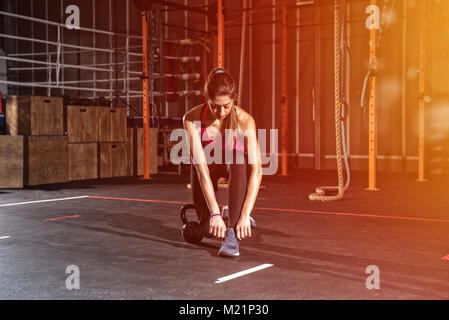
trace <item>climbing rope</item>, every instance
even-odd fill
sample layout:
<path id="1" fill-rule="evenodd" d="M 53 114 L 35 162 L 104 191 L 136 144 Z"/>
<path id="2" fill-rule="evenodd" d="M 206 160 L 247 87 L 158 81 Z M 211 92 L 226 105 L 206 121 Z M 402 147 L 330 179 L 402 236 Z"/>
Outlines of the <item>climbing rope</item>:
<path id="1" fill-rule="evenodd" d="M 243 7 L 242 26 L 241 48 L 240 57 L 240 61 L 239 80 L 238 97 L 237 102 L 237 104 L 240 108 L 242 106 L 243 86 L 244 77 L 245 55 L 245 46 L 247 18 L 246 1 L 247 0 L 244 0 L 243 3 L 244 9 Z"/>
<path id="2" fill-rule="evenodd" d="M 338 186 L 325 186 L 316 188 L 315 193 L 309 195 L 310 200 L 328 201 L 339 200 L 343 198 L 344 192 L 344 182 L 342 160 L 341 116 L 341 94 L 340 90 L 341 76 L 340 72 L 341 60 L 340 48 L 341 46 L 341 35 L 340 37 L 341 30 L 340 11 L 341 9 L 340 4 L 340 0 L 334 0 L 334 84 L 335 88 L 334 92 L 335 106 L 335 121 L 336 143 L 336 155 L 338 175 Z M 335 195 L 327 195 L 328 192 L 338 193 Z"/>

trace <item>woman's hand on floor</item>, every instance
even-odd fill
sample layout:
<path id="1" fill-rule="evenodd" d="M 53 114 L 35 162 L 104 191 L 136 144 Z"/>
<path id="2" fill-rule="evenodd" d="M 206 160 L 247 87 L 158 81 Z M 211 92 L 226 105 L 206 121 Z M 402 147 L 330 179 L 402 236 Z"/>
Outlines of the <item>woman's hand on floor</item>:
<path id="1" fill-rule="evenodd" d="M 236 236 L 238 240 L 243 240 L 243 239 L 251 237 L 251 228 L 250 217 L 248 216 L 246 217 L 240 217 L 240 219 L 238 221 L 235 230 L 236 228 Z"/>
<path id="2" fill-rule="evenodd" d="M 210 218 L 210 220 L 209 233 L 213 236 L 221 239 L 225 238 L 226 226 L 221 216 L 219 215 L 215 215 Z"/>

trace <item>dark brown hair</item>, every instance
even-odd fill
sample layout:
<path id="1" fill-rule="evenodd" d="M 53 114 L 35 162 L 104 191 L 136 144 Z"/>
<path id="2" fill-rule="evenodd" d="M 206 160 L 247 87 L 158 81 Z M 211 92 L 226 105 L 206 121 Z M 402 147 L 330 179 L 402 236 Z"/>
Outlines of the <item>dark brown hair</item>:
<path id="1" fill-rule="evenodd" d="M 232 76 L 228 72 L 223 69 L 219 68 L 214 68 L 209 74 L 206 81 L 204 89 L 204 94 L 207 99 L 214 99 L 216 96 L 227 95 L 233 99 L 237 98 L 236 97 L 236 85 L 234 80 Z"/>
<path id="2" fill-rule="evenodd" d="M 209 74 L 206 82 L 204 88 L 204 97 L 211 100 L 218 96 L 228 95 L 232 100 L 236 100 L 237 91 L 236 84 L 232 76 L 228 72 L 221 68 L 214 68 Z M 223 124 L 225 129 L 231 129 L 234 131 L 238 129 L 238 120 L 236 110 L 235 101 L 229 114 L 225 119 Z M 230 140 L 228 144 L 233 146 L 233 138 L 231 142 Z"/>

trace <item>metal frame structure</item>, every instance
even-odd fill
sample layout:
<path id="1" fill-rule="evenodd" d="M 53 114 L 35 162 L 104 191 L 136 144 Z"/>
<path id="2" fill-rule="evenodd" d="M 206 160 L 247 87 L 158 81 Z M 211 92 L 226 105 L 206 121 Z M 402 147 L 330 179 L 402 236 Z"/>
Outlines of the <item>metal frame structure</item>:
<path id="1" fill-rule="evenodd" d="M 422 14 L 420 20 L 420 49 L 419 56 L 420 54 L 419 62 L 420 66 L 419 79 L 419 98 L 418 121 L 418 158 L 419 156 L 418 165 L 418 177 L 417 181 L 423 182 L 426 181 L 425 176 L 425 99 L 426 87 L 425 83 L 426 75 L 426 34 L 427 20 L 426 18 L 427 14 L 427 10 L 426 1 L 421 1 L 421 8 Z"/>
<path id="2" fill-rule="evenodd" d="M 368 152 L 369 160 L 369 178 L 367 190 L 372 190 L 370 191 L 378 190 L 376 186 L 377 160 L 377 95 L 376 91 L 377 83 L 376 64 L 377 48 L 377 31 L 374 27 L 370 29 L 369 54 L 369 62 L 372 72 L 370 73 L 369 84 L 369 148 Z M 377 0 L 370 0 L 370 5 L 377 6 Z"/>
<path id="3" fill-rule="evenodd" d="M 121 33 L 113 29 L 113 24 L 109 22 L 109 30 L 99 30 L 95 15 L 95 0 L 92 1 L 92 28 L 81 27 L 79 31 L 92 35 L 92 45 L 73 44 L 64 39 L 65 24 L 49 20 L 49 2 L 45 0 L 45 20 L 7 11 L 0 11 L 1 16 L 20 21 L 32 22 L 32 31 L 29 36 L 19 36 L 12 30 L 5 30 L 0 36 L 6 39 L 28 42 L 35 48 L 39 43 L 45 47 L 42 52 L 12 53 L 0 57 L 10 65 L 9 71 L 26 72 L 36 75 L 38 70 L 47 70 L 47 81 L 20 81 L 0 80 L 11 88 L 29 87 L 33 89 L 40 88 L 47 89 L 47 95 L 54 94 L 58 89 L 63 93 L 81 93 L 87 97 L 108 97 L 112 99 L 117 95 L 130 104 L 143 98 L 143 93 L 139 89 L 142 73 L 138 66 L 142 63 L 142 45 L 138 45 L 138 41 L 142 41 L 142 36 L 130 33 L 129 8 L 130 1 L 126 1 L 126 32 Z M 300 25 L 300 7 L 314 7 L 316 23 L 320 15 L 321 4 L 310 1 L 301 1 L 295 6 L 287 5 L 284 0 L 272 0 L 270 6 L 259 8 L 254 1 L 250 0 L 248 8 L 244 9 L 253 12 L 264 10 L 271 11 L 272 47 L 272 128 L 276 127 L 276 109 L 279 103 L 276 83 L 277 65 L 277 25 L 282 26 L 282 49 L 284 49 L 285 28 L 297 27 L 297 57 L 299 53 L 299 27 L 312 27 L 315 31 L 315 48 L 317 57 L 321 50 L 319 41 L 322 24 Z M 420 71 L 419 130 L 419 156 L 406 156 L 405 107 L 405 100 L 402 101 L 403 116 L 402 121 L 402 155 L 377 155 L 376 118 L 376 104 L 375 95 L 370 94 L 369 147 L 369 155 L 349 155 L 353 159 L 369 159 L 369 190 L 376 190 L 376 159 L 408 160 L 419 161 L 418 181 L 424 181 L 424 113 L 425 109 L 424 94 L 425 88 L 423 67 L 425 62 L 423 31 L 421 31 Z M 209 34 L 207 16 L 210 1 L 204 0 L 204 9 L 188 7 L 185 0 L 184 5 L 163 1 L 155 1 L 166 6 L 161 12 L 161 24 L 165 30 L 165 36 L 161 38 L 149 38 L 155 44 L 162 42 L 190 45 L 198 43 L 188 38 L 188 12 L 205 14 L 205 34 Z M 285 123 L 288 118 L 287 109 L 288 93 L 285 88 L 284 69 L 284 50 L 280 58 L 282 62 L 281 108 L 282 120 L 282 175 L 287 173 L 286 158 L 290 156 L 314 158 L 314 165 L 318 170 L 322 167 L 324 159 L 332 159 L 336 156 L 323 154 L 321 142 L 320 105 L 319 99 L 314 100 L 315 154 L 300 153 L 299 128 L 299 100 L 296 96 L 296 149 L 294 153 L 288 153 L 284 145 L 288 138 Z M 187 81 L 200 78 L 199 73 L 185 74 L 171 74 L 152 72 L 147 75 L 151 83 L 166 77 L 175 77 L 186 81 L 184 89 L 174 92 L 156 89 L 151 92 L 150 98 L 171 94 L 184 96 L 187 103 L 189 96 L 201 96 L 201 90 L 191 90 Z M 168 15 L 171 10 L 185 10 L 184 19 L 185 39 L 168 39 Z M 218 17 L 217 66 L 225 67 L 223 0 L 218 0 L 217 13 Z M 88 72 L 92 75 L 92 79 L 64 79 L 64 71 L 70 69 Z M 81 65 L 68 62 L 71 55 L 92 54 L 92 63 Z M 315 62 L 315 96 L 319 98 L 320 70 L 320 61 Z M 370 30 L 370 55 L 376 54 L 377 42 L 376 30 Z M 296 11 L 296 25 L 287 25 L 284 9 Z M 163 58 L 177 60 L 181 62 L 200 61 L 201 57 L 177 57 L 168 55 Z M 253 15 L 249 14 L 249 18 L 250 56 L 252 55 L 253 31 Z M 36 39 L 36 24 L 45 24 L 44 39 Z M 249 111 L 253 109 L 252 102 L 253 80 L 250 72 Z M 97 40 L 101 36 L 109 39 L 109 47 L 100 47 Z M 370 88 L 374 93 L 376 89 L 376 77 L 375 73 L 370 76 Z M 117 83 L 113 84 L 115 71 L 114 65 L 122 70 Z M 49 33 L 59 29 L 59 37 L 55 40 L 50 40 Z M 299 81 L 299 60 L 297 60 L 296 81 L 297 88 Z M 169 116 L 169 104 L 165 103 L 165 117 Z M 282 8 L 282 20 L 276 20 L 277 13 Z M 98 54 L 108 55 L 108 59 L 100 61 Z M 117 38 L 121 44 L 115 48 L 112 44 Z M 404 16 L 403 25 L 406 24 L 406 5 L 404 4 Z M 108 5 L 109 13 L 112 17 L 112 6 Z M 377 4 L 377 0 L 370 0 L 370 4 Z M 406 41 L 405 27 L 402 41 Z M 425 28 L 424 14 L 421 26 Z M 405 79 L 406 67 L 404 63 L 403 71 Z M 61 8 L 61 20 L 65 11 Z M 119 61 L 115 64 L 114 57 Z"/>
<path id="4" fill-rule="evenodd" d="M 0 33 L 1 38 L 15 40 L 16 51 L 12 48 L 1 59 L 9 63 L 9 71 L 31 74 L 31 81 L 0 79 L 0 83 L 5 84 L 17 94 L 21 94 L 20 88 L 28 87 L 35 96 L 35 88 L 46 88 L 46 96 L 70 93 L 74 96 L 89 98 L 106 97 L 112 99 L 118 99 L 127 103 L 127 115 L 130 116 L 130 108 L 139 114 L 138 108 L 131 108 L 131 104 L 142 104 L 144 152 L 144 179 L 150 179 L 149 170 L 150 120 L 152 116 L 151 107 L 156 97 L 175 95 L 185 97 L 186 105 L 190 96 L 201 96 L 202 92 L 189 87 L 188 81 L 200 79 L 200 73 L 164 73 L 163 60 L 174 60 L 182 63 L 202 61 L 200 56 L 176 56 L 163 54 L 163 43 L 169 43 L 181 46 L 199 45 L 198 41 L 188 38 L 188 29 L 187 12 L 207 13 L 207 10 L 198 10 L 188 7 L 186 1 L 184 6 L 165 1 L 166 7 L 175 5 L 176 9 L 185 10 L 184 39 L 168 39 L 168 10 L 155 9 L 142 14 L 142 35 L 132 34 L 130 30 L 130 0 L 126 0 L 126 32 L 117 32 L 117 11 L 116 2 L 109 0 L 107 5 L 109 13 L 108 30 L 97 29 L 96 12 L 96 1 L 92 0 L 92 28 L 80 26 L 74 39 L 69 44 L 68 38 L 64 41 L 65 24 L 49 20 L 48 0 L 45 0 L 45 19 L 33 17 L 33 8 L 31 8 L 31 16 L 0 10 L 0 16 L 13 20 L 16 30 Z M 173 77 L 185 82 L 184 90 L 166 91 L 162 79 Z M 18 35 L 17 24 L 23 20 L 31 23 L 30 36 Z M 44 35 L 40 38 L 35 38 L 35 24 L 43 24 L 45 29 Z M 31 43 L 31 52 L 19 53 L 19 42 Z M 92 39 L 92 44 L 81 46 L 79 33 L 84 34 Z M 60 0 L 59 18 L 61 22 L 65 19 L 64 1 Z M 47 70 L 47 82 L 35 77 L 39 70 Z M 78 70 L 71 79 L 63 79 L 66 70 Z M 35 52 L 34 47 L 35 43 L 45 45 L 45 51 Z M 88 64 L 79 63 L 82 54 L 90 55 Z M 54 27 L 58 38 L 52 41 L 49 36 Z M 99 46 L 100 36 L 104 37 L 105 46 Z M 81 71 L 88 71 L 88 77 L 81 78 Z M 158 52 L 158 62 L 153 55 L 153 52 Z M 155 72 L 155 63 L 159 65 L 159 72 Z M 166 103 L 166 118 L 168 118 L 168 104 Z M 164 24 L 166 29 L 164 38 L 162 31 Z M 161 11 L 166 16 L 164 22 Z M 138 90 L 142 81 L 142 90 Z M 158 90 L 153 90 L 158 83 Z"/>
<path id="5" fill-rule="evenodd" d="M 315 169 L 321 170 L 322 166 L 321 127 L 321 56 L 321 26 L 319 23 L 321 19 L 321 7 L 314 7 L 314 20 L 315 24 L 314 29 L 314 85 L 311 92 L 312 96 L 312 119 L 314 127 L 314 163 Z"/>
<path id="6" fill-rule="evenodd" d="M 287 175 L 287 152 L 288 136 L 287 138 L 288 130 L 288 101 L 287 78 L 287 67 L 288 43 L 287 22 L 288 14 L 287 10 L 288 0 L 282 0 L 282 55 L 281 59 L 282 75 L 281 84 L 282 90 L 281 95 L 281 99 L 282 125 L 282 140 L 281 144 L 282 156 L 282 174 L 283 176 Z"/>
<path id="7" fill-rule="evenodd" d="M 225 59 L 224 54 L 225 54 L 224 49 L 224 25 L 223 4 L 223 0 L 217 0 L 217 9 L 218 29 L 217 50 L 218 50 L 217 55 L 217 67 L 220 68 L 224 68 L 224 63 Z"/>
<path id="8" fill-rule="evenodd" d="M 117 88 L 114 88 L 114 80 L 117 80 L 115 86 L 122 82 L 122 90 L 118 95 L 129 104 L 131 99 L 142 97 L 141 92 L 130 88 L 136 87 L 141 79 L 142 72 L 138 68 L 138 64 L 142 63 L 141 58 L 142 54 L 136 51 L 142 46 L 130 46 L 130 41 L 142 40 L 142 36 L 130 34 L 128 17 L 126 24 L 127 34 L 99 29 L 95 28 L 95 1 L 93 1 L 93 28 L 80 27 L 79 32 L 89 33 L 92 37 L 93 46 L 68 43 L 63 42 L 65 24 L 48 20 L 48 1 L 46 1 L 46 20 L 5 11 L 0 11 L 0 15 L 21 21 L 28 21 L 33 23 L 41 23 L 45 25 L 46 32 L 46 39 L 40 39 L 14 34 L 0 33 L 1 38 L 27 42 L 44 44 L 47 48 L 46 52 L 12 53 L 5 56 L 0 56 L 0 59 L 12 62 L 29 64 L 31 67 L 11 67 L 7 70 L 19 72 L 23 71 L 32 73 L 32 80 L 36 70 L 47 70 L 48 81 L 32 81 L 26 82 L 18 81 L 0 80 L 0 82 L 14 87 L 47 88 L 47 95 L 51 96 L 55 89 L 60 89 L 63 95 L 66 90 L 93 93 L 86 98 L 94 98 L 100 95 L 111 99 L 117 96 Z M 68 69 L 89 71 L 92 76 L 92 80 L 64 80 L 64 71 Z M 64 58 L 75 54 L 92 54 L 92 64 L 84 65 L 64 63 Z M 153 74 L 151 79 L 163 77 L 175 77 L 182 80 L 194 80 L 200 78 L 200 73 L 194 74 Z M 177 92 L 154 92 L 153 95 L 178 94 L 182 96 L 189 95 L 197 96 L 202 94 L 199 90 L 182 90 Z M 188 39 L 163 39 L 164 42 L 175 43 L 182 45 L 192 45 L 197 43 Z M 109 37 L 109 48 L 100 47 L 96 46 L 97 35 Z M 182 62 L 199 61 L 201 57 L 182 57 L 164 56 L 164 59 L 175 59 Z M 52 26 L 57 29 L 58 38 L 55 42 L 49 40 L 49 30 Z M 97 63 L 96 55 L 100 53 L 109 55 L 108 63 Z M 112 43 L 115 38 L 120 38 L 125 42 L 125 46 L 114 49 Z M 114 74 L 114 64 L 123 68 L 122 76 L 115 79 Z M 98 88 L 97 83 L 110 82 L 109 88 Z M 82 87 L 83 83 L 92 83 L 90 87 Z M 129 12 L 129 2 L 126 0 L 126 11 Z M 41 56 L 46 57 L 46 61 L 36 59 Z M 114 55 L 120 62 L 113 62 Z M 109 5 L 110 15 L 113 9 Z M 108 25 L 112 30 L 112 21 Z"/>
<path id="9" fill-rule="evenodd" d="M 143 114 L 143 145 L 144 149 L 143 160 L 143 178 L 147 180 L 150 179 L 150 169 L 149 165 L 150 149 L 150 123 L 149 121 L 151 116 L 150 111 L 150 96 L 149 98 L 150 91 L 149 71 L 149 67 L 148 36 L 148 18 L 149 20 L 148 12 L 142 12 L 142 80 L 143 109 L 142 116 Z"/>

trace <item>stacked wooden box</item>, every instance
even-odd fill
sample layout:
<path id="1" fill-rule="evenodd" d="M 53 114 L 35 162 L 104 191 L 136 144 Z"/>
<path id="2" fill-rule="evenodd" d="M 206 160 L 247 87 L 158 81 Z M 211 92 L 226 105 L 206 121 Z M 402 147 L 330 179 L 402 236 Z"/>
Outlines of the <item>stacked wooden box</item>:
<path id="1" fill-rule="evenodd" d="M 127 128 L 126 109 L 106 106 L 70 106 L 64 107 L 62 97 L 9 96 L 7 100 L 7 131 L 9 135 L 0 135 L 0 188 L 21 188 L 27 186 L 90 179 L 143 175 L 143 128 Z M 150 128 L 150 174 L 157 174 L 157 146 L 158 132 L 157 128 Z"/>
<path id="2" fill-rule="evenodd" d="M 87 106 L 67 106 L 67 125 L 69 141 L 69 174 L 70 180 L 78 180 L 113 177 L 121 177 L 127 175 L 127 160 L 126 141 L 127 137 L 126 126 L 126 108 Z"/>
<path id="3" fill-rule="evenodd" d="M 0 164 L 0 187 L 7 188 L 20 188 L 24 185 L 35 185 L 64 182 L 68 181 L 68 143 L 64 128 L 64 111 L 62 98 L 54 97 L 20 96 L 8 96 L 6 107 L 6 121 L 8 136 L 0 136 L 0 143 L 1 161 L 6 163 Z"/>
<path id="4" fill-rule="evenodd" d="M 23 154 L 24 152 L 24 136 L 20 136 L 0 135 L 0 188 L 23 188 L 23 180 L 24 158 Z"/>
<path id="5" fill-rule="evenodd" d="M 69 145 L 69 180 L 72 181 L 90 179 L 96 179 L 98 176 L 98 165 L 97 144 L 99 135 L 98 130 L 98 108 L 90 106 L 67 106 L 67 129 Z"/>
<path id="6" fill-rule="evenodd" d="M 143 157 L 142 128 L 127 128 L 126 109 L 114 107 L 82 106 L 67 106 L 67 125 L 69 141 L 69 180 L 76 180 L 143 175 Z M 157 174 L 157 128 L 151 128 L 150 174 Z"/>
<path id="7" fill-rule="evenodd" d="M 143 156 L 144 152 L 143 137 L 143 128 L 133 128 L 129 127 L 127 130 L 127 146 L 128 162 L 127 173 L 128 175 L 139 176 L 143 175 Z M 157 154 L 158 134 L 158 128 L 150 128 L 150 153 L 149 157 L 150 175 L 158 173 L 158 158 Z"/>
<path id="8" fill-rule="evenodd" d="M 121 177 L 127 175 L 127 163 L 128 159 L 126 147 L 127 132 L 126 115 L 126 108 L 117 108 L 101 107 L 99 110 L 99 178 L 114 177 Z"/>

